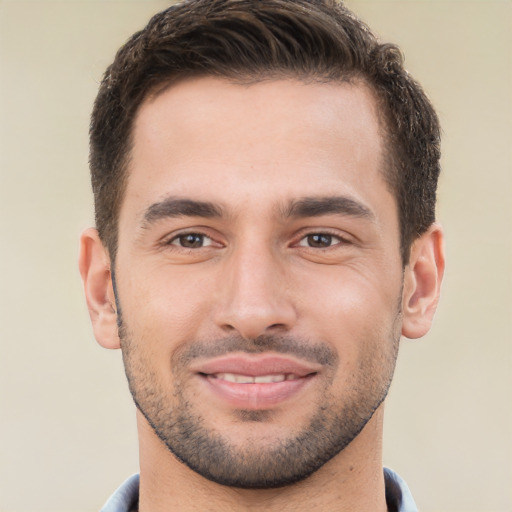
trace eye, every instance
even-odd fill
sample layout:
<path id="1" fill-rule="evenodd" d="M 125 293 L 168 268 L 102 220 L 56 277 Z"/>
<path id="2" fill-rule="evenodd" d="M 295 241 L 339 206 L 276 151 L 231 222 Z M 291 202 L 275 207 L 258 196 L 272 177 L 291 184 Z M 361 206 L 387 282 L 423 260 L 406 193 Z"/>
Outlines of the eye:
<path id="1" fill-rule="evenodd" d="M 185 233 L 177 236 L 170 240 L 169 244 L 189 249 L 193 249 L 200 248 L 212 245 L 212 239 L 207 236 L 203 234 L 197 233 Z"/>
<path id="2" fill-rule="evenodd" d="M 343 242 L 343 239 L 337 236 L 326 233 L 312 233 L 302 238 L 299 243 L 299 246 L 315 248 L 328 248 L 332 246 Z"/>

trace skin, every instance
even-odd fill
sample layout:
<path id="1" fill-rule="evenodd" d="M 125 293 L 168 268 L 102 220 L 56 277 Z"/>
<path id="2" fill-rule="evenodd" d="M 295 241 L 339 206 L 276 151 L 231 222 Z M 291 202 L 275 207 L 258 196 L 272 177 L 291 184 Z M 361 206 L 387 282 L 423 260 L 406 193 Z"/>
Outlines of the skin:
<path id="1" fill-rule="evenodd" d="M 192 418 L 199 419 L 207 433 L 227 439 L 233 452 L 251 456 L 274 453 L 275 448 L 307 429 L 323 403 L 328 405 L 326 417 L 332 428 L 352 411 L 369 416 L 351 442 L 315 472 L 295 484 L 273 489 L 240 489 L 210 481 L 180 462 L 159 438 L 143 414 L 138 410 L 141 472 L 140 510 L 313 510 L 386 511 L 381 456 L 383 400 L 393 372 L 399 335 L 417 338 L 428 332 L 437 303 L 444 264 L 441 228 L 435 225 L 412 245 L 409 265 L 401 267 L 397 203 L 382 177 L 382 142 L 374 98 L 364 85 L 303 83 L 289 79 L 242 86 L 211 77 L 182 82 L 145 101 L 136 118 L 128 183 L 119 218 L 119 244 L 115 267 L 117 294 L 115 298 L 109 256 L 93 228 L 82 234 L 80 267 L 97 342 L 108 348 L 121 348 L 134 398 L 152 414 L 166 408 L 181 411 L 186 403 Z M 332 357 L 316 364 L 314 377 L 296 393 L 272 405 L 262 405 L 256 398 L 243 410 L 214 394 L 197 373 L 197 365 L 211 359 L 211 347 L 228 347 L 227 340 L 235 340 L 235 353 L 255 350 L 255 339 L 297 339 L 302 347 L 323 347 Z M 200 345 L 207 354 L 192 360 L 184 357 Z M 296 206 L 314 202 L 324 210 L 315 214 L 310 209 Z M 117 329 L 122 307 L 122 341 Z M 303 361 L 302 354 L 290 353 L 289 359 Z M 274 353 L 270 345 L 262 354 Z"/>

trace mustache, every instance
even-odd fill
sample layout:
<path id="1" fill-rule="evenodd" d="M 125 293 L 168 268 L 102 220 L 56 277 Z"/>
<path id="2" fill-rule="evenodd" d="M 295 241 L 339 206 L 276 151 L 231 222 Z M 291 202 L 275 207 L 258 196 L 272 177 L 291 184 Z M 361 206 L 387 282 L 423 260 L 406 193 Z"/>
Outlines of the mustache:
<path id="1" fill-rule="evenodd" d="M 294 356 L 304 360 L 326 366 L 336 367 L 338 360 L 338 353 L 328 344 L 290 336 L 263 335 L 254 339 L 248 340 L 239 336 L 231 336 L 223 339 L 191 342 L 176 352 L 173 357 L 173 365 L 184 367 L 190 364 L 198 358 L 213 358 L 228 355 L 232 353 L 238 353 L 257 354 L 267 352 L 275 352 Z"/>

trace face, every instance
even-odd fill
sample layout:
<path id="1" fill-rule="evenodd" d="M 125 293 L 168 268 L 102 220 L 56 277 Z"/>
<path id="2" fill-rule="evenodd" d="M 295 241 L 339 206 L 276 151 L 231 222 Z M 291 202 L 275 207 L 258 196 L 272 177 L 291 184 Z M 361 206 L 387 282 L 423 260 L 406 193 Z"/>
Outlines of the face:
<path id="1" fill-rule="evenodd" d="M 283 80 L 243 86 L 208 77 L 180 83 L 144 103 L 136 119 L 128 182 L 119 220 L 119 243 L 115 269 L 120 335 L 127 376 L 137 406 L 163 442 L 162 446 L 198 473 L 217 482 L 240 487 L 268 487 L 284 485 L 307 477 L 354 441 L 385 397 L 393 374 L 401 325 L 402 270 L 396 201 L 383 180 L 382 144 L 373 97 L 363 85 L 311 84 Z"/>

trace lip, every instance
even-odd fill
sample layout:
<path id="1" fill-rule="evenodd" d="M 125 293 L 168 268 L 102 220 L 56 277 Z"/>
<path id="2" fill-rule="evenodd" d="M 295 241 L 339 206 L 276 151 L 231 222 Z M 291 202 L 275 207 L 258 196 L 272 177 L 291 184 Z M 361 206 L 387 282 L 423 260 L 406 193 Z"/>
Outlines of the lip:
<path id="1" fill-rule="evenodd" d="M 302 361 L 290 357 L 271 354 L 257 355 L 244 354 L 220 357 L 196 365 L 191 369 L 201 380 L 209 392 L 231 407 L 249 410 L 268 409 L 294 397 L 313 380 L 321 369 L 320 365 Z M 279 382 L 257 383 L 244 383 L 232 382 L 216 376 L 223 374 L 233 374 L 254 377 L 259 377 L 269 375 L 294 375 L 293 379 Z"/>

